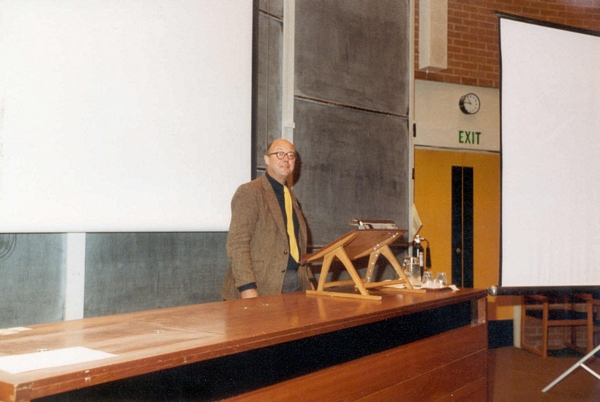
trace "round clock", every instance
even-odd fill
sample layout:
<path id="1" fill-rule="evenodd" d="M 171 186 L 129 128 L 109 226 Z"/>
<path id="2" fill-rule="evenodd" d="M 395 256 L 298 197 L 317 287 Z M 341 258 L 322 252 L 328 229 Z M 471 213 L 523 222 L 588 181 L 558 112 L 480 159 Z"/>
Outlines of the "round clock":
<path id="1" fill-rule="evenodd" d="M 476 114 L 480 107 L 480 99 L 476 94 L 472 93 L 468 93 L 460 98 L 459 105 L 462 112 L 466 114 Z"/>

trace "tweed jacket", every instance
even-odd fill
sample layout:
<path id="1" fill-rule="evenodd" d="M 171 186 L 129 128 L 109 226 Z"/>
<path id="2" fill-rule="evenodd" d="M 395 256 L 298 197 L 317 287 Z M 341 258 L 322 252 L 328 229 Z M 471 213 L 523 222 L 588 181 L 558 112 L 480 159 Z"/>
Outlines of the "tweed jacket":
<path id="1" fill-rule="evenodd" d="M 239 187 L 231 201 L 232 215 L 226 246 L 229 262 L 221 293 L 222 297 L 227 300 L 241 298 L 240 292 L 236 288 L 252 282 L 256 282 L 259 296 L 281 293 L 288 260 L 289 248 L 287 233 L 281 208 L 274 191 L 266 175 L 264 175 Z M 307 239 L 307 227 L 297 199 L 291 190 L 293 206 L 299 222 L 299 232 L 298 237 L 299 251 L 301 256 L 306 253 Z M 302 280 L 303 289 L 307 289 L 309 285 L 306 266 L 301 266 L 298 271 Z"/>

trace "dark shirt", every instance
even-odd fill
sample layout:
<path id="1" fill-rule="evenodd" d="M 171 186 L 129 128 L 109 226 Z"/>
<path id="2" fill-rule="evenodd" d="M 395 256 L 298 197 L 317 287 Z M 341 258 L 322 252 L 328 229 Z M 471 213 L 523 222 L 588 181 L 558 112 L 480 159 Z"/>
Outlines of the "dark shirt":
<path id="1" fill-rule="evenodd" d="M 285 212 L 285 205 L 284 186 L 266 173 L 265 174 L 271 184 L 277 198 L 283 215 L 284 223 L 287 229 L 287 216 Z M 289 270 L 296 270 L 299 268 L 299 264 L 294 259 L 290 252 L 289 254 L 287 268 Z M 299 226 L 298 216 L 293 211 L 294 229 L 296 239 L 298 238 Z M 242 286 L 238 287 L 238 291 L 242 292 L 242 291 L 250 289 L 257 289 L 256 283 L 252 282 Z M 289 235 L 288 238 L 289 241 Z"/>

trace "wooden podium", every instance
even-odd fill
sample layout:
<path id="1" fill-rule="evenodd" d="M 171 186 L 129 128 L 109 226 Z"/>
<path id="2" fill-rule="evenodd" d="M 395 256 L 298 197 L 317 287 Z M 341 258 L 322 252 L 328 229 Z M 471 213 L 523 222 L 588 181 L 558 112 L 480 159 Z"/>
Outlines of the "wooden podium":
<path id="1" fill-rule="evenodd" d="M 405 284 L 403 291 L 416 292 L 422 292 L 413 287 L 397 259 L 391 251 L 389 245 L 400 237 L 407 230 L 393 229 L 356 229 L 347 233 L 331 243 L 323 247 L 315 253 L 304 255 L 300 263 L 305 264 L 322 261 L 322 266 L 317 289 L 305 291 L 309 294 L 316 294 L 340 297 L 347 297 L 377 300 L 381 300 L 381 295 L 370 295 L 368 289 L 394 285 Z M 377 282 L 373 282 L 373 275 L 376 263 L 380 255 L 386 256 L 398 275 L 399 279 Z M 327 282 L 327 276 L 334 258 L 338 258 L 351 276 L 351 280 Z M 359 275 L 352 261 L 370 255 L 367 271 L 364 279 Z M 326 291 L 327 288 L 339 287 L 352 284 L 360 292 Z"/>

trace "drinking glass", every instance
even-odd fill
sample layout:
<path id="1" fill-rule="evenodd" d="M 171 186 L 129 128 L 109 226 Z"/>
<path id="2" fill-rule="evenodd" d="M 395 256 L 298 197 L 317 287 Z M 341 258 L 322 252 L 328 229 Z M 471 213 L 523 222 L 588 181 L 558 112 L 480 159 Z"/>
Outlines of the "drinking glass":
<path id="1" fill-rule="evenodd" d="M 435 281 L 436 285 L 441 288 L 447 286 L 447 277 L 445 272 L 441 272 L 437 274 Z"/>
<path id="2" fill-rule="evenodd" d="M 431 272 L 427 271 L 426 270 L 423 274 L 422 283 L 424 287 L 432 287 L 434 284 L 433 279 L 433 275 Z"/>
<path id="3" fill-rule="evenodd" d="M 414 257 L 406 257 L 404 260 L 404 266 L 405 272 L 411 284 L 415 286 L 421 286 L 420 269 L 418 260 Z"/>

